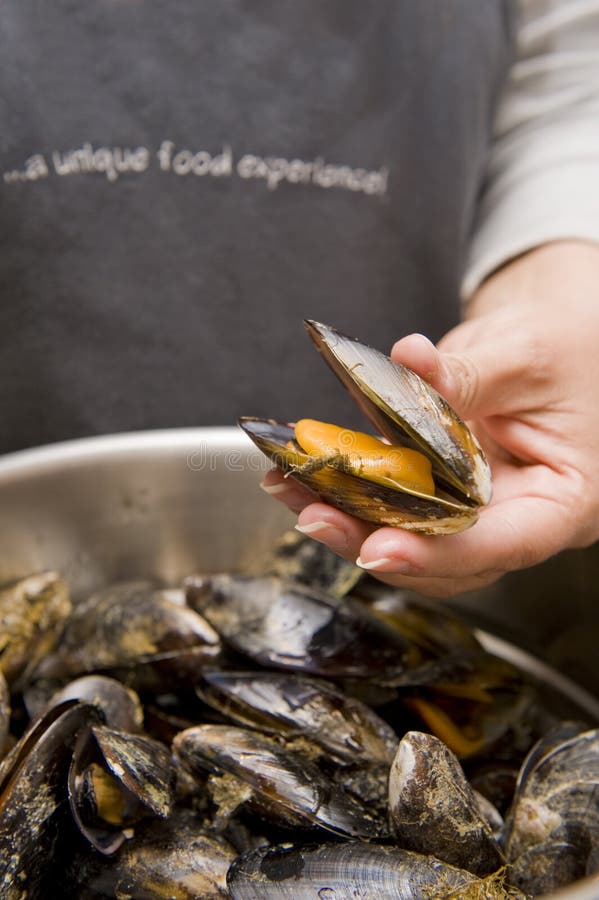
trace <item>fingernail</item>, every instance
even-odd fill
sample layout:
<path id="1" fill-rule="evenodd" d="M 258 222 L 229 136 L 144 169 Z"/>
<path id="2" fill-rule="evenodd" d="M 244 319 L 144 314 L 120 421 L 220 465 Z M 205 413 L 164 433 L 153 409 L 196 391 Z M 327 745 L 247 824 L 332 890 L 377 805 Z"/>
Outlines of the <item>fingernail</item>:
<path id="1" fill-rule="evenodd" d="M 271 485 L 266 484 L 263 482 L 259 484 L 263 491 L 270 495 L 274 495 L 282 493 L 288 490 L 288 484 L 279 482 Z"/>
<path id="2" fill-rule="evenodd" d="M 370 562 L 363 562 L 359 556 L 355 561 L 355 564 L 359 567 L 365 570 L 375 570 L 381 568 L 394 561 L 390 558 L 385 558 L 385 557 L 374 560 Z"/>
<path id="3" fill-rule="evenodd" d="M 309 535 L 328 529 L 332 531 L 336 529 L 331 524 L 325 521 L 317 521 L 301 526 L 300 524 L 295 525 L 295 530 L 305 535 Z"/>
<path id="4" fill-rule="evenodd" d="M 310 536 L 317 540 L 324 542 L 337 552 L 344 552 L 348 546 L 348 538 L 345 532 L 339 528 L 326 521 L 318 521 L 303 525 L 295 525 L 296 530 L 305 535 Z"/>
<path id="5" fill-rule="evenodd" d="M 398 574 L 403 575 L 413 570 L 411 564 L 404 559 L 392 559 L 388 556 L 383 556 L 379 559 L 374 559 L 368 563 L 362 562 L 359 555 L 355 563 L 360 569 L 364 569 L 368 572 L 371 571 L 376 572 L 380 569 Z"/>

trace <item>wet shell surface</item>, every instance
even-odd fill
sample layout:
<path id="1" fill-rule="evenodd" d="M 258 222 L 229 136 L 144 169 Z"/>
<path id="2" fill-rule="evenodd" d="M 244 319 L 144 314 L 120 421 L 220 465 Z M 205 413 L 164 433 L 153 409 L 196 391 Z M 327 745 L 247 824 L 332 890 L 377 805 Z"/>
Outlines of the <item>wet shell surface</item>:
<path id="1" fill-rule="evenodd" d="M 563 706 L 545 684 L 541 695 L 515 666 L 484 651 L 468 628 L 439 607 L 378 588 L 367 575 L 337 570 L 316 554 L 308 553 L 271 557 L 262 576 L 197 574 L 168 590 L 138 582 L 111 586 L 82 603 L 88 622 L 74 609 L 64 627 L 64 638 L 31 670 L 20 650 L 13 680 L 0 696 L 9 727 L 0 768 L 0 895 L 7 900 L 61 896 L 65 900 L 100 900 L 107 897 L 181 898 L 280 898 L 338 900 L 393 898 L 493 900 L 539 896 L 599 870 L 598 821 L 599 741 L 591 725 L 576 720 L 587 711 L 576 703 L 558 727 Z M 140 693 L 114 679 L 116 671 L 134 679 Z M 93 670 L 67 683 L 72 667 Z M 46 625 L 55 642 L 55 619 L 50 615 Z M 289 579 L 291 571 L 306 576 L 301 584 Z"/>
<path id="2" fill-rule="evenodd" d="M 473 874 L 456 868 L 434 858 L 396 847 L 354 842 L 340 844 L 325 844 L 318 847 L 294 847 L 262 848 L 239 857 L 229 869 L 228 884 L 233 900 L 286 900 L 383 900 L 422 900 L 426 898 L 499 898 L 508 896 L 500 889 L 495 893 Z"/>
<path id="3" fill-rule="evenodd" d="M 296 674 L 248 671 L 244 672 L 205 672 L 203 681 L 197 688 L 199 694 L 207 703 L 240 723 L 274 735 L 283 735 L 288 738 L 303 737 L 312 741 L 332 758 L 348 764 L 359 763 L 366 764 L 377 763 L 389 765 L 397 749 L 398 739 L 392 728 L 365 704 L 336 690 L 328 682 Z"/>
<path id="4" fill-rule="evenodd" d="M 230 647 L 260 664 L 333 677 L 349 677 L 375 679 L 390 679 L 401 675 L 412 656 L 411 643 L 371 613 L 358 601 L 348 596 L 339 601 L 319 590 L 271 576 L 256 577 L 216 574 L 211 576 L 191 577 L 186 581 L 188 603 L 203 616 Z"/>
<path id="5" fill-rule="evenodd" d="M 408 732 L 402 739 L 391 767 L 389 781 L 389 810 L 399 844 L 403 847 L 422 853 L 428 853 L 461 868 L 466 868 L 481 877 L 490 874 L 501 868 L 505 860 L 486 820 L 482 817 L 478 800 L 467 780 L 455 755 L 435 736 L 419 732 Z"/>
<path id="6" fill-rule="evenodd" d="M 37 677 L 62 679 L 90 672 L 101 673 L 125 679 L 135 687 L 151 688 L 167 679 L 190 678 L 200 665 L 217 660 L 220 650 L 219 638 L 208 623 L 186 606 L 171 600 L 150 582 L 140 580 L 119 583 L 100 590 L 76 605 L 69 618 L 57 649 L 42 660 L 35 673 Z"/>
<path id="7" fill-rule="evenodd" d="M 219 900 L 230 897 L 226 884 L 227 870 L 237 854 L 234 848 L 223 838 L 208 832 L 191 811 L 178 809 L 168 820 L 149 820 L 139 825 L 132 839 L 125 844 L 119 854 L 112 857 L 99 859 L 97 855 L 82 855 L 74 860 L 68 881 L 75 886 L 77 898 L 142 898 L 146 900 L 199 900 Z"/>
<path id="8" fill-rule="evenodd" d="M 133 734 L 97 725 L 81 733 L 74 748 L 68 779 L 69 801 L 73 817 L 81 832 L 97 850 L 108 855 L 114 853 L 126 839 L 128 828 L 148 815 L 167 817 L 172 806 L 171 772 L 168 750 L 160 743 L 144 735 Z"/>
<path id="9" fill-rule="evenodd" d="M 67 586 L 57 573 L 51 571 L 26 577 L 0 590 L 0 670 L 11 687 L 16 688 L 25 683 L 39 662 L 51 652 L 59 639 L 63 627 L 72 610 L 72 606 Z"/>
<path id="10" fill-rule="evenodd" d="M 307 825 L 311 824 L 345 837 L 350 836 L 368 838 L 383 837 L 387 830 L 385 823 L 379 821 L 349 794 L 334 785 L 306 755 L 291 751 L 269 738 L 235 726 L 201 725 L 180 733 L 173 742 L 173 750 L 191 772 L 206 770 L 219 774 L 229 773 L 251 788 L 261 809 L 265 811 L 272 807 L 277 816 L 287 811 L 292 815 L 292 824 L 302 821 Z"/>
<path id="11" fill-rule="evenodd" d="M 0 772 L 0 872 L 1 896 L 7 900 L 44 896 L 43 886 L 56 841 L 68 815 L 68 806 L 65 802 L 64 788 L 71 759 L 71 750 L 78 733 L 89 725 L 98 722 L 99 714 L 94 706 L 76 701 L 66 701 L 35 721 L 4 760 Z"/>
<path id="12" fill-rule="evenodd" d="M 586 875 L 596 874 L 599 870 L 599 730 L 583 731 L 575 726 L 562 727 L 554 735 L 548 734 L 531 751 L 522 768 L 512 809 L 507 824 L 506 852 L 511 865 L 513 882 L 525 890 L 536 894 L 562 887 Z"/>

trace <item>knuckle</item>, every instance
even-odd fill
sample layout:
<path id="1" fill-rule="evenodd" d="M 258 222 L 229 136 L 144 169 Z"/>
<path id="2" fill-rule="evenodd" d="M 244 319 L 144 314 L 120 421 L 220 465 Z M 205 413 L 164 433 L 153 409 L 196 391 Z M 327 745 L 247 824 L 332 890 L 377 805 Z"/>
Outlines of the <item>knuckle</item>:
<path id="1" fill-rule="evenodd" d="M 459 404 L 464 411 L 468 411 L 475 403 L 480 391 L 480 374 L 478 368 L 472 360 L 466 356 L 456 356 L 453 358 L 452 373 L 458 387 L 459 395 Z"/>
<path id="2" fill-rule="evenodd" d="M 530 381 L 543 384 L 550 380 L 555 362 L 555 355 L 549 342 L 545 340 L 543 334 L 528 334 L 526 338 L 522 337 L 519 357 L 521 361 L 520 367 L 521 371 Z"/>

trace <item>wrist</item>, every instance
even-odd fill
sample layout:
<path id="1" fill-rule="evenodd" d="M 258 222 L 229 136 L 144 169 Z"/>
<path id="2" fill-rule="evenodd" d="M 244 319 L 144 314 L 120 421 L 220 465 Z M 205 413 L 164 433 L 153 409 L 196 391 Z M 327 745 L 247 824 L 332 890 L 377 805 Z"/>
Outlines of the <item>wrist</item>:
<path id="1" fill-rule="evenodd" d="M 578 296 L 599 312 L 599 243 L 570 240 L 564 240 L 544 244 L 513 259 L 497 270 L 481 285 L 469 301 L 466 308 L 466 318 L 478 317 L 501 306 L 522 307 L 529 304 L 542 304 L 546 310 L 554 301 L 563 311 L 564 303 L 570 303 Z"/>

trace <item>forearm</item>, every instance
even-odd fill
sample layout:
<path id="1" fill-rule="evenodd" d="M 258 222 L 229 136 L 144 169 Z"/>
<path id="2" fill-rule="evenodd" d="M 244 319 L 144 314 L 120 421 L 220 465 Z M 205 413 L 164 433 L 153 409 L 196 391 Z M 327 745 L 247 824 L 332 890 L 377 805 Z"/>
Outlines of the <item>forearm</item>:
<path id="1" fill-rule="evenodd" d="M 492 141 L 480 195 L 462 287 L 463 298 L 468 299 L 491 273 L 511 259 L 547 242 L 572 239 L 599 241 L 599 51 L 599 0 L 537 0 L 534 4 L 521 0 L 517 52 L 495 120 Z"/>

